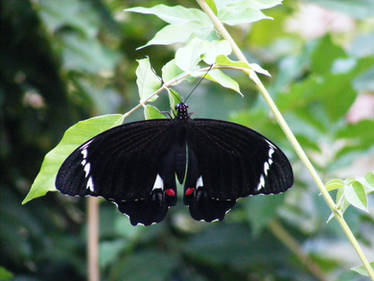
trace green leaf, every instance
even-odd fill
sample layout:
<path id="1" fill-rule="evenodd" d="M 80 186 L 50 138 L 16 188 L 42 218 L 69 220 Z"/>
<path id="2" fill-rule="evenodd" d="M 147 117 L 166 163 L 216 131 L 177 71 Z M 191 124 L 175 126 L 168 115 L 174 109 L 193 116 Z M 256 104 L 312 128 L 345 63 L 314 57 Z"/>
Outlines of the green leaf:
<path id="1" fill-rule="evenodd" d="M 215 63 L 217 57 L 221 55 L 227 56 L 227 55 L 231 54 L 232 51 L 231 46 L 228 41 L 224 40 L 215 40 L 211 41 L 206 41 L 205 46 L 204 58 L 204 62 L 205 62 L 210 65 L 214 63 Z"/>
<path id="2" fill-rule="evenodd" d="M 139 91 L 140 101 L 143 102 L 157 90 L 160 88 L 161 84 L 161 79 L 156 75 L 152 69 L 149 59 L 150 58 L 147 58 L 143 59 L 137 60 L 138 64 L 139 64 L 136 70 L 138 91 Z M 149 100 L 151 102 L 157 100 L 157 95 Z"/>
<path id="3" fill-rule="evenodd" d="M 374 188 L 374 173 L 372 172 L 370 172 L 365 175 L 365 179 L 370 186 Z"/>
<path id="4" fill-rule="evenodd" d="M 178 67 L 183 70 L 190 73 L 193 72 L 198 69 L 198 65 L 201 60 L 202 60 L 202 56 L 205 52 L 205 43 L 204 41 L 197 38 L 194 38 L 184 47 L 178 49 L 175 56 L 175 62 Z"/>
<path id="5" fill-rule="evenodd" d="M 366 269 L 362 264 L 361 266 L 359 266 L 351 268 L 351 270 L 356 272 L 364 276 L 368 276 L 368 273 Z M 374 271 L 374 262 L 371 262 L 370 265 L 373 269 Z"/>
<path id="6" fill-rule="evenodd" d="M 151 45 L 169 45 L 177 43 L 181 43 L 185 42 L 189 40 L 192 34 L 195 34 L 202 30 L 198 23 L 190 22 L 185 23 L 175 24 L 168 25 L 164 27 L 159 31 L 155 35 L 149 42 L 142 46 L 137 48 L 138 50 Z"/>
<path id="7" fill-rule="evenodd" d="M 216 63 L 217 65 L 228 66 L 240 67 L 241 68 L 250 69 L 249 64 L 248 64 L 244 62 L 238 61 L 234 61 L 227 57 L 228 56 L 221 55 L 216 58 Z"/>
<path id="8" fill-rule="evenodd" d="M 98 41 L 90 38 L 86 38 L 75 33 L 66 33 L 61 36 L 62 56 L 63 67 L 70 70 L 94 73 L 110 73 L 118 62 L 120 57 L 120 54 L 106 47 Z"/>
<path id="9" fill-rule="evenodd" d="M 249 6 L 254 9 L 260 10 L 263 9 L 267 9 L 275 6 L 281 4 L 283 0 L 229 0 L 231 1 L 223 0 L 215 0 L 216 5 L 219 10 L 224 8 L 232 3 L 238 3 L 238 2 L 242 5 Z"/>
<path id="10" fill-rule="evenodd" d="M 360 210 L 368 211 L 367 198 L 364 187 L 363 186 L 360 182 L 354 180 L 349 184 L 344 186 L 344 195 L 346 199 L 349 203 L 357 208 L 362 209 Z"/>
<path id="11" fill-rule="evenodd" d="M 150 105 L 146 105 L 144 108 L 144 115 L 146 120 L 153 119 L 165 119 L 166 117 L 154 106 Z"/>
<path id="12" fill-rule="evenodd" d="M 154 281 L 160 281 L 169 280 L 168 276 L 169 277 L 174 269 L 177 265 L 178 259 L 171 255 L 164 253 L 160 251 L 152 250 L 140 250 L 131 255 L 127 257 L 124 264 L 127 266 L 123 266 L 119 276 L 111 280 L 116 280 L 137 281 L 141 280 Z"/>
<path id="13" fill-rule="evenodd" d="M 325 186 L 328 191 L 332 191 L 344 187 L 344 181 L 340 179 L 333 179 L 329 181 L 328 181 Z"/>
<path id="14" fill-rule="evenodd" d="M 9 271 L 3 267 L 1 265 L 0 267 L 0 281 L 9 281 L 13 278 L 13 274 Z"/>
<path id="15" fill-rule="evenodd" d="M 37 2 L 40 13 L 41 18 L 49 29 L 54 32 L 63 27 L 69 26 L 77 29 L 88 37 L 93 37 L 97 34 L 98 30 L 98 26 L 100 21 L 99 16 L 92 5 L 88 2 L 78 2 L 74 0 L 66 0 L 61 2 L 57 6 L 53 1 L 45 0 L 41 0 Z M 82 13 L 84 13 L 84 17 L 81 17 Z"/>
<path id="16" fill-rule="evenodd" d="M 360 75 L 355 78 L 353 82 L 354 87 L 356 91 L 361 92 L 367 91 L 368 92 L 374 92 L 374 78 L 373 80 L 374 74 L 374 67 L 372 67 Z"/>
<path id="17" fill-rule="evenodd" d="M 252 69 L 256 72 L 262 74 L 266 76 L 271 77 L 270 73 L 266 70 L 264 69 L 259 65 L 255 63 L 250 63 L 249 65 L 251 69 Z"/>
<path id="18" fill-rule="evenodd" d="M 162 78 L 164 82 L 167 82 L 172 80 L 184 73 L 176 64 L 175 61 L 175 59 L 172 59 L 162 67 Z"/>
<path id="19" fill-rule="evenodd" d="M 228 58 L 227 56 L 223 55 L 219 55 L 216 59 L 216 63 L 217 65 L 226 66 L 230 66 L 247 69 L 251 69 L 258 73 L 268 76 L 271 76 L 269 72 L 257 64 L 254 63 L 248 64 L 244 62 L 238 61 L 234 61 Z"/>
<path id="20" fill-rule="evenodd" d="M 206 2 L 215 15 L 217 15 L 217 8 L 214 2 L 214 0 L 207 0 L 204 2 Z"/>
<path id="21" fill-rule="evenodd" d="M 162 5 L 157 5 L 151 8 L 137 7 L 126 9 L 123 11 L 128 12 L 133 12 L 145 14 L 151 14 L 155 15 L 166 22 L 170 24 L 177 24 L 195 21 L 201 25 L 213 26 L 208 16 L 200 10 L 192 8 L 187 8 L 180 6 L 168 6 L 161 4 Z"/>
<path id="22" fill-rule="evenodd" d="M 48 191 L 56 191 L 55 184 L 55 180 L 58 171 L 63 162 L 77 147 L 96 135 L 115 126 L 120 125 L 123 121 L 123 115 L 119 114 L 113 114 L 109 115 L 103 115 L 78 122 L 67 130 L 59 144 L 46 155 L 44 159 L 40 170 L 32 185 L 30 190 L 26 197 L 21 204 L 24 204 L 35 198 L 45 195 Z"/>
<path id="23" fill-rule="evenodd" d="M 320 121 L 321 117 L 315 114 L 315 111 L 320 110 L 332 121 L 336 121 L 345 116 L 347 112 L 353 103 L 356 97 L 356 93 L 351 86 L 351 78 L 349 74 L 341 74 L 333 75 L 328 73 L 323 76 L 311 76 L 300 83 L 294 84 L 287 93 L 279 95 L 276 102 L 282 112 L 288 110 L 304 116 L 307 112 L 309 119 L 314 121 L 321 126 L 325 125 Z M 310 113 L 307 111 L 313 109 Z"/>
<path id="24" fill-rule="evenodd" d="M 356 123 L 347 125 L 336 133 L 336 138 L 341 139 L 361 140 L 365 139 L 374 141 L 374 120 L 363 120 Z"/>
<path id="25" fill-rule="evenodd" d="M 270 221 L 276 216 L 279 208 L 284 202 L 284 195 L 280 194 L 275 196 L 259 196 L 251 198 L 251 200 L 247 200 L 245 205 L 246 209 L 247 216 L 253 228 L 253 234 L 258 235 L 263 228 L 267 226 Z"/>
<path id="26" fill-rule="evenodd" d="M 216 83 L 217 83 L 226 88 L 232 89 L 238 93 L 243 97 L 243 95 L 240 91 L 239 84 L 233 79 L 232 78 L 221 71 L 217 69 L 213 69 L 215 70 L 211 70 L 206 76 L 206 78 Z"/>
<path id="27" fill-rule="evenodd" d="M 105 241 L 100 243 L 99 248 L 100 255 L 99 258 L 99 263 L 101 267 L 105 267 L 117 260 L 120 253 L 123 249 L 126 244 L 126 242 L 122 239 L 116 239 L 118 240 L 110 241 Z"/>
<path id="28" fill-rule="evenodd" d="M 168 93 L 170 106 L 171 110 L 174 114 L 176 117 L 177 111 L 175 108 L 176 105 L 181 103 L 182 99 L 180 95 L 175 90 L 171 89 L 169 89 Z"/>
<path id="29" fill-rule="evenodd" d="M 246 4 L 242 2 L 229 4 L 222 9 L 218 10 L 218 18 L 225 23 L 229 25 L 234 25 L 250 23 L 258 21 L 264 19 L 272 19 L 266 16 L 259 10 L 252 8 L 250 3 Z"/>
<path id="30" fill-rule="evenodd" d="M 339 58 L 345 58 L 346 56 L 344 49 L 339 46 L 334 44 L 330 36 L 326 36 L 319 40 L 318 40 L 311 54 L 311 72 L 318 73 L 322 74 L 326 72 L 331 72 L 332 67 L 335 60 Z"/>

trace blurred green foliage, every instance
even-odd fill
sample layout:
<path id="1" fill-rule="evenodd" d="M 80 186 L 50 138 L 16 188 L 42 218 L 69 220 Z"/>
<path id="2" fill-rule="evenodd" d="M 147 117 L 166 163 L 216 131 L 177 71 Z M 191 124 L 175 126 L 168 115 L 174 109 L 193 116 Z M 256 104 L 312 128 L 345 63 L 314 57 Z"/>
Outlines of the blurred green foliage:
<path id="1" fill-rule="evenodd" d="M 122 12 L 127 8 L 160 4 L 193 6 L 191 1 L 122 1 L 116 0 L 38 1 L 0 1 L 1 46 L 0 54 L 0 280 L 86 280 L 86 251 L 85 202 L 55 194 L 49 194 L 24 206 L 20 205 L 39 170 L 44 155 L 58 143 L 67 128 L 78 121 L 101 114 L 124 113 L 139 102 L 136 81 L 137 60 L 148 56 L 159 75 L 164 64 L 174 58 L 173 49 L 163 46 L 151 46 L 135 51 L 138 47 L 146 44 L 165 24 L 154 16 Z M 100 266 L 103 280 L 158 280 L 162 281 L 209 280 L 317 280 L 267 226 L 275 217 L 330 280 L 367 280 L 354 272 L 348 272 L 348 268 L 360 264 L 334 220 L 325 224 L 330 213 L 308 175 L 299 162 L 253 85 L 240 73 L 229 72 L 230 76 L 238 82 L 244 99 L 232 91 L 211 83 L 203 83 L 188 102 L 194 116 L 229 120 L 243 124 L 261 132 L 285 149 L 292 161 L 296 177 L 295 186 L 283 196 L 242 199 L 221 223 L 209 224 L 192 221 L 186 209 L 181 204 L 172 209 L 163 223 L 148 227 L 134 227 L 110 204 L 104 201 L 100 206 Z M 287 1 L 282 5 L 265 11 L 266 15 L 274 17 L 273 21 L 265 20 L 254 23 L 248 28 L 231 28 L 231 32 L 248 58 L 268 70 L 273 78 L 262 78 L 303 147 L 311 157 L 323 179 L 359 177 L 373 170 L 373 162 L 367 160 L 373 157 L 374 127 L 373 116 L 357 122 L 350 121 L 352 106 L 361 96 L 373 94 L 374 51 L 373 47 L 374 25 L 369 19 L 372 5 L 369 0 Z M 302 3 L 322 5 L 330 11 L 342 12 L 354 27 L 343 32 L 328 30 L 311 39 L 287 28 L 287 23 L 298 14 Z M 373 249 L 374 240 L 373 199 L 369 193 L 368 214 L 351 207 L 344 215 L 365 250 Z M 169 110 L 167 94 L 162 94 L 154 104 L 161 110 Z M 192 83 L 183 83 L 177 87 L 180 93 L 188 93 Z M 126 122 L 144 118 L 141 110 L 127 118 Z M 155 115 L 155 108 L 148 108 L 148 114 Z M 218 9 L 223 2 L 215 1 Z"/>

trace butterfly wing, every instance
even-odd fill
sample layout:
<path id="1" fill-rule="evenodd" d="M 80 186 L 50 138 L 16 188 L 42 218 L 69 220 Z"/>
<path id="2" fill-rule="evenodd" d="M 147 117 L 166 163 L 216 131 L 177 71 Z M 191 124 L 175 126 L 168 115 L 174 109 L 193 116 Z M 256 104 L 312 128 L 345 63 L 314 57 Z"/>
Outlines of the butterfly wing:
<path id="1" fill-rule="evenodd" d="M 207 221 L 222 220 L 225 214 L 232 208 L 239 197 L 261 194 L 274 194 L 286 191 L 293 183 L 293 174 L 291 166 L 286 156 L 277 146 L 260 134 L 246 127 L 229 122 L 207 119 L 195 119 L 189 121 L 187 136 L 188 153 L 189 163 L 184 198 L 185 204 L 189 205 L 191 214 L 194 219 Z"/>
<path id="2" fill-rule="evenodd" d="M 185 155 L 185 149 L 176 143 L 176 122 L 166 118 L 165 120 L 150 120 L 125 124 L 106 131 L 94 137 L 75 150 L 63 163 L 56 178 L 56 188 L 63 193 L 74 196 L 101 196 L 115 203 L 120 211 L 128 215 L 133 225 L 140 224 L 148 225 L 162 220 L 166 215 L 168 207 L 176 204 L 176 189 L 175 176 L 176 170 L 174 158 L 178 155 Z M 178 171 L 178 177 L 184 177 L 184 171 Z"/>

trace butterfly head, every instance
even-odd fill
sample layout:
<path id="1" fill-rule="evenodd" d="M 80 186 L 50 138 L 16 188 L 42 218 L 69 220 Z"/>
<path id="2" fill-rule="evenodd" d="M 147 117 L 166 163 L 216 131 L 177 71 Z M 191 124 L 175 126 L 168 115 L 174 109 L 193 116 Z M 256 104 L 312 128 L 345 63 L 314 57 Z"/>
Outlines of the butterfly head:
<path id="1" fill-rule="evenodd" d="M 176 111 L 177 109 L 177 114 L 176 119 L 185 120 L 189 119 L 188 106 L 188 105 L 182 102 L 175 106 Z"/>

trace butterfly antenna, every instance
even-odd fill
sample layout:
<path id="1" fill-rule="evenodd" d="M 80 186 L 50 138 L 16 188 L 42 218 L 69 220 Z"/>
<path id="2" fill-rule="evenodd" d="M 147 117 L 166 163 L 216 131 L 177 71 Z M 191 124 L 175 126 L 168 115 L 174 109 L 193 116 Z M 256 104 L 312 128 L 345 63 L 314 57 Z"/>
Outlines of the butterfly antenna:
<path id="1" fill-rule="evenodd" d="M 205 78 L 209 71 L 213 68 L 214 64 L 211 64 L 208 70 L 207 71 L 199 80 L 191 90 L 185 99 L 184 103 L 185 102 L 186 102 L 190 96 L 191 96 L 194 91 L 199 85 L 204 78 Z"/>

